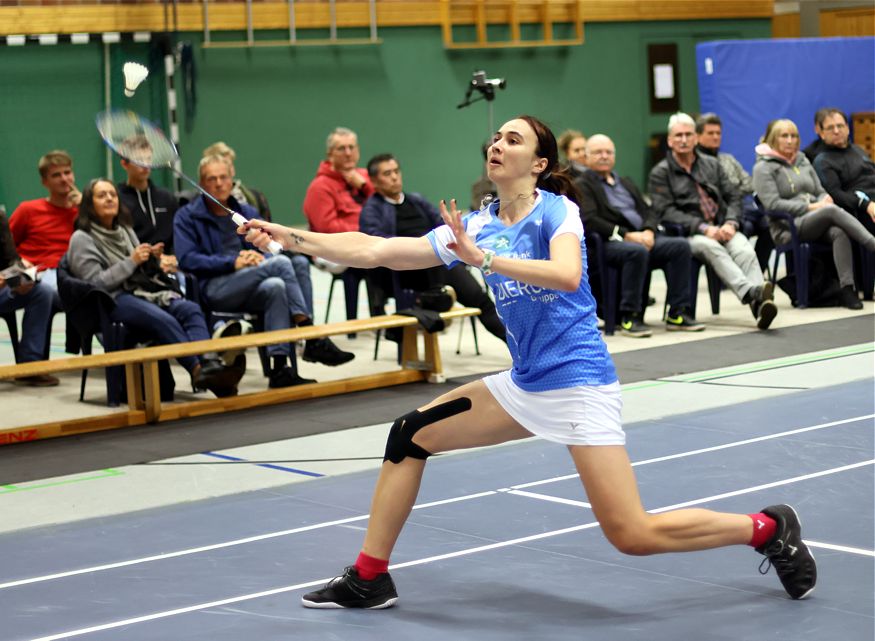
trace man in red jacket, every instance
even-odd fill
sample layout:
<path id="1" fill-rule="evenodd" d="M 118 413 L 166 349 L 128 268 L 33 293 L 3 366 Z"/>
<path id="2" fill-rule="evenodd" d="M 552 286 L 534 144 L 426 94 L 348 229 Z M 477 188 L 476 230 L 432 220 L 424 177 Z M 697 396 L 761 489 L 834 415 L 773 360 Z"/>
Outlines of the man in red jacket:
<path id="1" fill-rule="evenodd" d="M 309 186 L 304 201 L 303 208 L 311 230 L 326 233 L 335 233 L 359 230 L 359 215 L 364 202 L 375 192 L 365 169 L 357 167 L 360 157 L 360 153 L 356 133 L 344 127 L 337 127 L 328 136 L 326 146 L 327 152 L 326 159 L 320 163 L 316 176 Z"/>
<path id="2" fill-rule="evenodd" d="M 64 151 L 57 150 L 49 152 L 40 158 L 38 168 L 42 183 L 49 193 L 47 197 L 22 202 L 14 211 L 8 224 L 19 256 L 38 267 L 41 282 L 55 292 L 55 305 L 60 307 L 57 291 L 55 271 L 62 256 L 66 253 L 81 199 L 81 194 L 75 185 L 72 158 Z"/>

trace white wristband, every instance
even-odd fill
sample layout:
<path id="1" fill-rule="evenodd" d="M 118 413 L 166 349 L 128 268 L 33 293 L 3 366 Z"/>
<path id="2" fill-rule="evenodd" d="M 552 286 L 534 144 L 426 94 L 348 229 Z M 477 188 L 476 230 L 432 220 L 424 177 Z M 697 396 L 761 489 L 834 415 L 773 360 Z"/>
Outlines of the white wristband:
<path id="1" fill-rule="evenodd" d="M 495 251 L 488 249 L 483 249 L 484 257 L 482 262 L 480 268 L 484 275 L 490 275 L 494 273 L 491 268 L 493 260 L 495 256 Z"/>

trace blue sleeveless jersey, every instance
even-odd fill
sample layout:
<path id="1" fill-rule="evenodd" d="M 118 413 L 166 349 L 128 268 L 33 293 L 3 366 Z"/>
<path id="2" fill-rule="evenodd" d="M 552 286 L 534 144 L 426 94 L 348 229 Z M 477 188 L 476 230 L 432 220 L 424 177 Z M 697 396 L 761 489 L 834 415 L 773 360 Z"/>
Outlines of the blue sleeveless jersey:
<path id="1" fill-rule="evenodd" d="M 463 217 L 466 233 L 479 248 L 494 250 L 497 256 L 534 260 L 548 260 L 550 240 L 561 234 L 572 233 L 580 239 L 583 262 L 583 276 L 576 291 L 568 292 L 553 290 L 522 283 L 496 273 L 488 275 L 485 279 L 495 298 L 497 310 L 507 329 L 508 347 L 513 360 L 512 378 L 519 387 L 527 391 L 538 392 L 584 385 L 605 385 L 617 381 L 616 371 L 597 326 L 596 305 L 589 286 L 583 228 L 577 206 L 565 197 L 538 189 L 535 207 L 526 217 L 510 227 L 505 226 L 497 216 L 499 202 L 493 202 L 489 207 Z M 455 240 L 451 231 L 445 224 L 426 235 L 437 255 L 448 268 L 459 262 L 458 256 L 446 246 Z"/>

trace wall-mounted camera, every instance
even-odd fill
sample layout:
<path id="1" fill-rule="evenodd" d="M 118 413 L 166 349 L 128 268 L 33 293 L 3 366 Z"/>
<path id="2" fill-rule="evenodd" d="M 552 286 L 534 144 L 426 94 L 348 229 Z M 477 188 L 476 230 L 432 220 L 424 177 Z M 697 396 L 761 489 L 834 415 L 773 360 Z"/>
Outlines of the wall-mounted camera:
<path id="1" fill-rule="evenodd" d="M 488 78 L 486 72 L 482 70 L 478 70 L 473 72 L 471 81 L 468 85 L 464 100 L 457 108 L 463 108 L 479 100 L 493 101 L 495 98 L 495 89 L 506 89 L 506 80 L 502 78 Z M 479 98 L 471 99 L 475 90 L 481 94 Z"/>

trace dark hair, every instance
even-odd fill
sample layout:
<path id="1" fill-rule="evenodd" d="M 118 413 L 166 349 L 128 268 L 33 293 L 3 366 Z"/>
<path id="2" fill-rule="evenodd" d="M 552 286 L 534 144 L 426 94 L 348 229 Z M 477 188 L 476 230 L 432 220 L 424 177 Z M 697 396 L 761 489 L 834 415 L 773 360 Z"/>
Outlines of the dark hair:
<path id="1" fill-rule="evenodd" d="M 699 116 L 696 121 L 696 133 L 700 134 L 703 132 L 706 125 L 715 125 L 720 126 L 722 131 L 722 122 L 719 116 L 713 112 L 709 112 Z"/>
<path id="2" fill-rule="evenodd" d="M 100 176 L 90 181 L 82 193 L 82 198 L 78 208 L 78 215 L 75 226 L 78 229 L 89 233 L 93 224 L 99 224 L 99 219 L 94 208 L 94 190 L 97 183 L 101 182 L 105 182 L 113 186 L 118 194 L 118 191 L 115 185 L 109 180 Z M 115 223 L 115 228 L 119 225 L 128 226 L 132 226 L 132 218 L 127 208 L 123 206 L 119 199 L 119 211 Z"/>
<path id="3" fill-rule="evenodd" d="M 846 124 L 848 123 L 848 119 L 844 112 L 837 108 L 831 107 L 818 109 L 814 117 L 815 124 L 820 128 L 827 117 L 837 114 L 842 116 Z"/>
<path id="4" fill-rule="evenodd" d="M 527 115 L 521 115 L 517 117 L 530 125 L 535 132 L 537 140 L 536 155 L 547 160 L 547 168 L 537 177 L 536 187 L 565 196 L 579 206 L 582 199 L 579 191 L 569 174 L 559 165 L 557 141 L 553 133 L 547 125 L 535 117 Z"/>
<path id="5" fill-rule="evenodd" d="M 372 178 L 376 176 L 378 172 L 378 166 L 382 163 L 394 160 L 398 161 L 396 159 L 392 154 L 384 153 L 373 156 L 367 163 L 367 169 L 368 175 Z"/>

